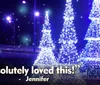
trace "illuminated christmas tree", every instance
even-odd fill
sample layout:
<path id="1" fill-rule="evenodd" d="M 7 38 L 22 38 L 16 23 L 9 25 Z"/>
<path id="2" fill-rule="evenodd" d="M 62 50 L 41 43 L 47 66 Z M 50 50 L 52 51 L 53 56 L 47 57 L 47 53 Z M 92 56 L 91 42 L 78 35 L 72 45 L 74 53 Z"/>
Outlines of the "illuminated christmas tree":
<path id="1" fill-rule="evenodd" d="M 77 40 L 76 33 L 73 21 L 74 19 L 74 15 L 72 5 L 72 0 L 66 0 L 66 6 L 64 14 L 64 18 L 63 16 L 64 20 L 64 22 L 62 31 L 60 36 L 59 43 L 61 45 L 60 52 L 58 56 L 58 60 L 57 61 L 61 64 L 76 64 L 77 63 L 78 55 L 75 44 L 77 43 Z"/>
<path id="2" fill-rule="evenodd" d="M 89 20 L 90 18 L 91 22 L 85 37 L 85 40 L 89 41 L 88 42 L 84 50 L 83 49 L 81 56 L 80 54 L 81 60 L 86 61 L 89 63 L 89 62 L 93 63 L 92 62 L 95 64 L 98 64 L 96 63 L 100 61 L 100 0 L 94 0 L 92 5 L 92 9 L 90 15 L 89 16 Z"/>
<path id="3" fill-rule="evenodd" d="M 34 63 L 34 65 L 45 66 L 47 66 L 56 65 L 56 61 L 53 51 L 55 48 L 55 47 L 52 40 L 51 35 L 51 30 L 49 20 L 49 13 L 50 12 L 46 11 L 45 20 L 43 26 L 42 33 L 43 33 L 40 43 L 39 47 L 40 51 L 40 52 L 37 58 Z"/>
<path id="4" fill-rule="evenodd" d="M 95 77 L 95 78 L 99 76 L 100 78 L 100 69 L 99 71 L 100 67 L 100 0 L 93 0 L 91 14 L 90 12 L 89 18 L 91 21 L 91 22 L 87 31 L 85 38 L 86 41 L 87 39 L 88 43 L 86 45 L 85 50 L 84 48 L 80 56 L 80 60 L 83 64 L 83 68 L 82 68 L 84 72 L 86 72 L 89 78 L 90 77 Z"/>

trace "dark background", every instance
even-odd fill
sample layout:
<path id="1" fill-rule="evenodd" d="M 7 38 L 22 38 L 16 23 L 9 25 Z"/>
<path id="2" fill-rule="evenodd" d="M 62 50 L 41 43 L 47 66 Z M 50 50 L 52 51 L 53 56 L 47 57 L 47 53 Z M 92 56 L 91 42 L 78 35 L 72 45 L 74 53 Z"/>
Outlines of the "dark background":
<path id="1" fill-rule="evenodd" d="M 0 2 L 0 44 L 9 45 L 13 45 L 13 37 L 14 31 L 13 33 L 14 26 L 15 24 L 16 33 L 15 31 L 16 38 L 15 36 L 16 45 L 27 45 L 31 46 L 33 45 L 37 47 L 38 47 L 40 39 L 41 39 L 41 32 L 42 26 L 44 19 L 45 12 L 46 10 L 50 10 L 50 20 L 52 32 L 52 38 L 56 46 L 57 47 L 58 47 L 58 43 L 57 43 L 62 29 L 63 27 L 63 15 L 65 8 L 65 0 L 26 0 L 27 3 L 24 5 L 21 0 L 3 0 L 1 1 Z M 77 47 L 80 51 L 85 46 L 86 42 L 84 40 L 85 35 L 87 30 L 90 23 L 90 20 L 88 18 L 91 8 L 91 6 L 92 0 L 72 0 L 73 2 L 73 7 L 75 15 L 75 19 L 74 22 L 76 29 L 78 40 Z M 6 23 L 5 16 L 7 15 L 11 15 L 12 17 L 13 23 L 9 24 L 10 23 Z M 29 36 L 30 40 L 30 41 L 25 43 L 21 42 L 23 36 Z M 22 6 L 26 6 L 28 8 L 27 11 L 28 12 L 22 13 L 20 11 L 20 7 Z M 40 17 L 34 17 L 34 11 L 39 11 L 40 13 Z M 17 27 L 20 26 L 20 28 Z"/>

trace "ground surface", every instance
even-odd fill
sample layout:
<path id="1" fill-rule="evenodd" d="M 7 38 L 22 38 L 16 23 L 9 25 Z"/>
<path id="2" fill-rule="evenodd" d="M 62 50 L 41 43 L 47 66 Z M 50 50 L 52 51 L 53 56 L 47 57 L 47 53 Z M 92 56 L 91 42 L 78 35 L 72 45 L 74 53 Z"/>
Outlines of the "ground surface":
<path id="1" fill-rule="evenodd" d="M 11 46 L 2 46 L 1 44 L 0 49 L 0 69 L 6 66 L 15 67 L 20 68 L 18 67 L 25 66 L 27 68 L 31 68 L 32 64 L 33 66 L 34 61 L 36 58 L 39 51 L 35 48 L 31 47 L 21 47 L 13 46 L 15 47 Z M 49 83 L 44 83 L 40 82 L 42 83 L 38 82 L 39 83 L 35 82 L 25 82 L 26 77 L 25 77 L 22 75 L 0 75 L 0 84 L 2 83 L 9 84 L 7 83 L 11 84 L 10 83 L 14 85 L 52 85 Z M 86 79 L 88 78 L 84 79 L 84 80 L 86 84 L 87 85 L 100 85 L 100 79 L 94 79 L 96 78 L 92 79 L 93 78 L 89 79 L 91 78 Z M 62 83 L 58 85 L 63 85 L 63 83 Z M 68 85 L 72 85 L 70 84 L 65 84 Z M 28 75 L 31 76 L 31 74 Z M 54 85 L 56 84 L 51 84 Z M 22 80 L 19 80 L 20 79 Z"/>

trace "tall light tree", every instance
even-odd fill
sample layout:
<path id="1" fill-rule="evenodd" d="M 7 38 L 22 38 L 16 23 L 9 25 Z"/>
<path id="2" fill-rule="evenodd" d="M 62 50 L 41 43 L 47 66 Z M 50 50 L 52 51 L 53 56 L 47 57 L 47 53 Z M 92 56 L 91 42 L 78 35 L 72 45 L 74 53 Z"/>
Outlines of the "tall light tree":
<path id="1" fill-rule="evenodd" d="M 92 62 L 94 61 L 95 64 L 96 62 L 100 61 L 100 0 L 94 0 L 92 5 L 92 9 L 90 13 L 89 18 L 91 21 L 91 22 L 87 31 L 85 38 L 86 41 L 87 39 L 88 43 L 86 45 L 85 50 L 84 48 L 80 56 L 81 60 L 86 61 L 91 61 L 89 62 L 93 61 Z"/>
<path id="2" fill-rule="evenodd" d="M 52 40 L 51 34 L 51 30 L 49 20 L 49 11 L 46 11 L 45 18 L 42 31 L 42 36 L 39 47 L 40 51 L 38 56 L 34 63 L 34 65 L 45 66 L 57 65 L 56 64 L 56 59 L 54 55 L 53 51 L 55 48 L 55 47 Z"/>
<path id="3" fill-rule="evenodd" d="M 91 22 L 88 29 L 86 34 L 85 36 L 85 40 L 89 41 L 88 42 L 82 52 L 80 56 L 80 60 L 83 64 L 83 71 L 87 73 L 88 76 L 95 76 L 95 78 L 99 76 L 100 78 L 100 70 L 97 69 L 100 69 L 100 0 L 93 0 L 92 7 L 92 9 L 90 13 L 89 18 L 91 21 Z"/>
<path id="4" fill-rule="evenodd" d="M 64 15 L 63 19 L 64 17 L 64 22 L 62 31 L 60 36 L 59 43 L 61 45 L 60 52 L 58 56 L 58 60 L 57 61 L 61 64 L 77 64 L 78 62 L 77 63 L 78 55 L 75 44 L 77 43 L 77 40 L 76 33 L 73 21 L 74 19 L 74 14 L 72 6 L 72 0 L 66 0 L 66 6 L 65 4 L 66 7 L 65 8 Z"/>

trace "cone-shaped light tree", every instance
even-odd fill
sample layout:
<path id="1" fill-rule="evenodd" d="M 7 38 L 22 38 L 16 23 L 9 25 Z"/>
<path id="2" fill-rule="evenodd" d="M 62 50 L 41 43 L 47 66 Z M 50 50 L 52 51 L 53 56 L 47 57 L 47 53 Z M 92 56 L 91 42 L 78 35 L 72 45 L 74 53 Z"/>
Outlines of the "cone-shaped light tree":
<path id="1" fill-rule="evenodd" d="M 51 35 L 51 30 L 49 20 L 49 11 L 46 11 L 45 18 L 42 31 L 42 36 L 39 47 L 40 51 L 38 56 L 34 63 L 34 65 L 35 65 L 39 66 L 37 65 L 42 66 L 49 66 L 56 65 L 56 61 L 53 51 L 55 48 L 55 47 L 52 40 Z"/>
<path id="2" fill-rule="evenodd" d="M 65 7 L 66 5 L 64 15 L 63 19 L 64 17 L 64 22 L 62 31 L 60 36 L 59 43 L 61 47 L 60 50 L 58 57 L 58 63 L 63 64 L 77 64 L 78 62 L 77 63 L 78 55 L 75 44 L 77 43 L 77 40 L 76 33 L 73 21 L 74 19 L 74 15 L 72 5 L 72 0 L 66 0 L 66 4 Z"/>
<path id="3" fill-rule="evenodd" d="M 85 50 L 84 48 L 80 56 L 80 60 L 84 61 L 83 62 L 83 63 L 98 64 L 100 61 L 100 0 L 93 0 L 92 8 L 91 13 L 90 12 L 89 18 L 91 21 L 91 22 L 87 31 L 85 38 L 85 40 L 89 41 L 88 42 L 85 48 Z"/>

